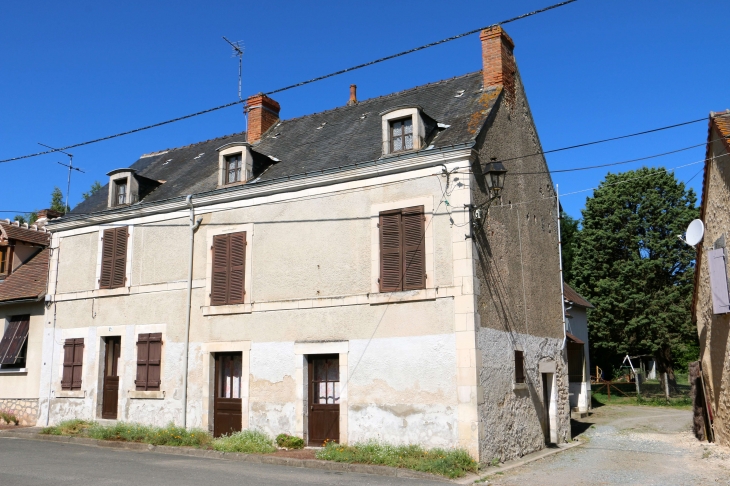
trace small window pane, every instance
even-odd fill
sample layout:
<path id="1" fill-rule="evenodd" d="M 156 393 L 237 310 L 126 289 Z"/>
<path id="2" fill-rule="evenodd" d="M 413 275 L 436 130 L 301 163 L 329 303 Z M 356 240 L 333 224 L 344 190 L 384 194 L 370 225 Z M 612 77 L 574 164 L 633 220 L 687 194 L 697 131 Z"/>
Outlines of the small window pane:
<path id="1" fill-rule="evenodd" d="M 411 134 L 407 134 L 405 137 L 405 150 L 408 150 L 413 149 L 413 135 Z"/>
<path id="2" fill-rule="evenodd" d="M 325 368 L 326 364 L 325 360 L 318 359 L 314 361 L 314 381 L 322 381 L 326 380 Z"/>
<path id="3" fill-rule="evenodd" d="M 339 405 L 340 401 L 340 385 L 339 381 L 334 383 L 334 403 Z"/>
<path id="4" fill-rule="evenodd" d="M 328 381 L 327 386 L 327 398 L 326 403 L 329 404 L 333 404 L 334 402 L 334 383 Z"/>
<path id="5" fill-rule="evenodd" d="M 327 403 L 326 394 L 326 383 L 322 382 L 318 384 L 318 396 L 315 402 L 319 404 L 325 404 Z"/>
<path id="6" fill-rule="evenodd" d="M 232 398 L 241 398 L 241 385 L 242 363 L 242 357 L 238 355 L 233 358 L 233 383 Z"/>
<path id="7" fill-rule="evenodd" d="M 327 379 L 329 381 L 339 381 L 339 371 L 338 360 L 328 360 Z"/>
<path id="8" fill-rule="evenodd" d="M 404 121 L 403 120 L 404 128 L 404 132 L 405 134 L 409 134 L 413 133 L 412 123 L 412 119 L 408 119 Z"/>
<path id="9" fill-rule="evenodd" d="M 393 151 L 395 152 L 403 150 L 403 141 L 401 137 L 399 137 L 393 139 Z"/>

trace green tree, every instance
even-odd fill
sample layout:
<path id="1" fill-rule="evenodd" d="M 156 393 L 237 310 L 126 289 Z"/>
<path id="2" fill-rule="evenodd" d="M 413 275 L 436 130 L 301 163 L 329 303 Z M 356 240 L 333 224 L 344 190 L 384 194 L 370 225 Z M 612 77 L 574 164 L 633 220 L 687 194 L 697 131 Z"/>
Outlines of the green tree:
<path id="1" fill-rule="evenodd" d="M 50 209 L 64 213 L 68 212 L 68 209 L 64 203 L 64 199 L 63 194 L 60 188 L 54 186 L 51 196 L 52 197 L 50 205 Z"/>
<path id="2" fill-rule="evenodd" d="M 570 284 L 573 282 L 573 273 L 575 254 L 577 244 L 577 240 L 579 236 L 579 220 L 573 218 L 561 209 L 560 212 L 561 245 L 563 269 L 563 276 L 565 281 Z"/>
<path id="3" fill-rule="evenodd" d="M 578 290 L 594 304 L 595 308 L 590 314 L 589 323 L 593 359 L 608 370 L 619 362 L 624 354 L 652 354 L 656 360 L 659 371 L 668 373 L 670 384 L 676 386 L 673 369 L 680 355 L 697 344 L 697 332 L 691 322 L 690 309 L 693 282 L 695 250 L 678 239 L 677 235 L 682 234 L 690 221 L 698 217 L 695 193 L 663 169 L 642 168 L 634 171 L 608 175 L 586 202 L 573 267 L 573 278 Z"/>
<path id="4" fill-rule="evenodd" d="M 84 200 L 88 199 L 90 197 L 101 189 L 102 187 L 99 181 L 94 181 L 89 191 L 87 192 L 82 193 L 82 196 Z"/>

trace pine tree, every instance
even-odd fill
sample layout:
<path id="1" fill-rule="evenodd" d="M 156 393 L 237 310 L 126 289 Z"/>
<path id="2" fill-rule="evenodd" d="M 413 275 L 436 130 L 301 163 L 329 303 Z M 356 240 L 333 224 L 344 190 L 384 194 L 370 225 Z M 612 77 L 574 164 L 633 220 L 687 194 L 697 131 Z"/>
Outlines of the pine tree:
<path id="1" fill-rule="evenodd" d="M 609 174 L 586 202 L 573 265 L 573 280 L 579 292 L 596 306 L 589 318 L 592 359 L 608 369 L 619 364 L 623 355 L 652 354 L 660 372 L 668 372 L 671 384 L 676 385 L 673 369 L 677 357 L 697 344 L 697 331 L 691 322 L 690 309 L 693 282 L 695 250 L 678 239 L 677 235 L 682 234 L 690 221 L 698 217 L 695 193 L 663 169 L 644 168 L 617 174 Z"/>
<path id="2" fill-rule="evenodd" d="M 99 181 L 94 181 L 89 191 L 87 192 L 82 193 L 82 196 L 84 200 L 88 199 L 90 197 L 101 189 L 102 187 Z"/>
<path id="3" fill-rule="evenodd" d="M 50 209 L 64 213 L 68 212 L 68 209 L 64 203 L 63 193 L 60 188 L 55 187 L 51 195 L 52 199 L 51 198 Z"/>

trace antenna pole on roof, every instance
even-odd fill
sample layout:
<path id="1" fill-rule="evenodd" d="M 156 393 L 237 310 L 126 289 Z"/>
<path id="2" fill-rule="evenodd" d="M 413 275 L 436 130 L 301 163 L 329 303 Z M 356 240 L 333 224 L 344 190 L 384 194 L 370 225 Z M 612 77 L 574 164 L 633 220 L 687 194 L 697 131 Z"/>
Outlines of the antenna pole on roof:
<path id="1" fill-rule="evenodd" d="M 232 47 L 233 51 L 233 57 L 238 57 L 239 63 L 238 88 L 238 97 L 242 102 L 242 58 L 244 51 L 242 41 L 233 42 L 228 39 L 224 36 L 222 36 L 225 41 Z"/>
<path id="2" fill-rule="evenodd" d="M 40 145 L 62 153 L 69 157 L 69 164 L 65 164 L 61 162 L 57 163 L 68 168 L 68 172 L 67 187 L 65 207 L 64 213 L 70 210 L 69 201 L 70 188 L 71 178 L 71 171 L 75 170 L 82 173 L 86 173 L 78 167 L 73 167 L 73 154 L 64 151 L 47 145 L 42 143 L 37 143 Z"/>

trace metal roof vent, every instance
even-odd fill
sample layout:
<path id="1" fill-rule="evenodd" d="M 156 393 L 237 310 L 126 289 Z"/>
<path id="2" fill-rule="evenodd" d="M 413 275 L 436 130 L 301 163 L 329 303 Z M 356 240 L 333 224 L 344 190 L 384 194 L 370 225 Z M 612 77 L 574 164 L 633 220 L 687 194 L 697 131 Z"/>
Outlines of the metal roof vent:
<path id="1" fill-rule="evenodd" d="M 458 90 L 456 95 L 453 97 L 462 97 L 465 91 L 464 89 L 460 89 L 462 90 Z"/>
<path id="2" fill-rule="evenodd" d="M 320 126 L 315 129 L 319 130 L 322 129 L 327 123 L 328 122 L 323 122 Z"/>

